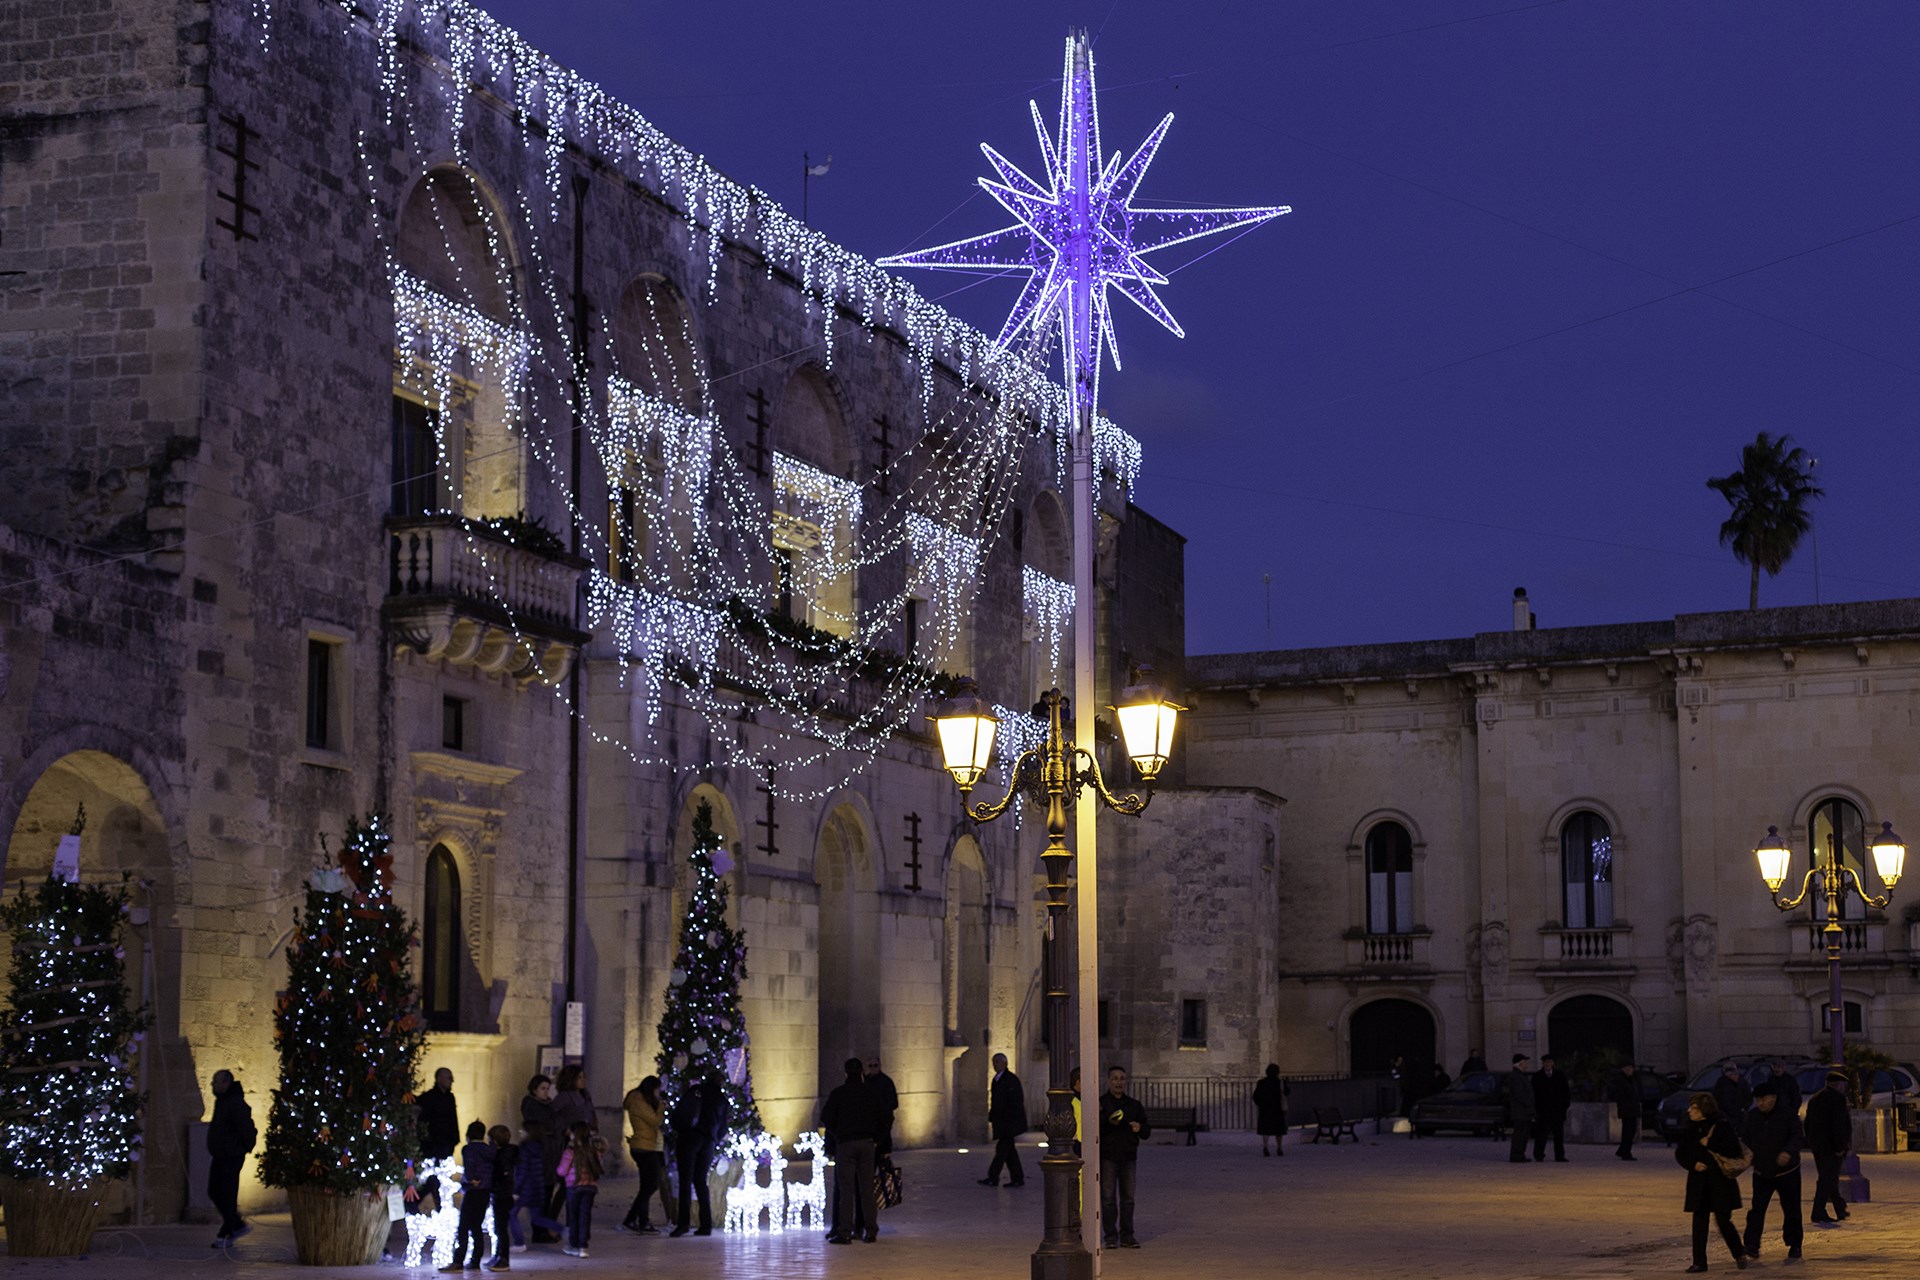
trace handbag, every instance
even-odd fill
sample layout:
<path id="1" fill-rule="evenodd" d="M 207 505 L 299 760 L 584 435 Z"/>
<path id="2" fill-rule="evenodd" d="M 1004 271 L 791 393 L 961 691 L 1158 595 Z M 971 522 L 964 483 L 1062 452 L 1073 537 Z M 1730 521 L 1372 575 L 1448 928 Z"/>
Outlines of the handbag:
<path id="1" fill-rule="evenodd" d="M 1752 1166 L 1753 1154 L 1751 1149 L 1741 1140 L 1739 1146 L 1740 1154 L 1736 1157 L 1723 1155 L 1708 1148 L 1708 1152 L 1724 1175 L 1729 1178 L 1737 1178 Z"/>
<path id="2" fill-rule="evenodd" d="M 902 1171 L 887 1157 L 881 1157 L 876 1168 L 875 1185 L 875 1196 L 879 1209 L 889 1209 L 896 1207 L 902 1202 L 904 1190 Z"/>

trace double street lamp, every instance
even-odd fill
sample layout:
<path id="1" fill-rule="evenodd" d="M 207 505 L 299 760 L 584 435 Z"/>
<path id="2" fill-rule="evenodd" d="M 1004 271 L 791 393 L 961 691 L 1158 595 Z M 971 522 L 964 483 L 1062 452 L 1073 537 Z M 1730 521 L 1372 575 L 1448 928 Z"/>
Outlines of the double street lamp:
<path id="1" fill-rule="evenodd" d="M 1892 890 L 1903 874 L 1906 847 L 1887 821 L 1868 844 L 1876 872 L 1889 892 L 1878 896 L 1870 894 L 1858 874 L 1843 861 L 1837 836 L 1829 834 L 1825 849 L 1812 849 L 1811 863 L 1798 894 L 1788 900 L 1779 894 L 1790 873 L 1792 850 L 1776 826 L 1769 826 L 1767 835 L 1753 851 L 1774 904 L 1783 912 L 1799 908 L 1812 890 L 1814 878 L 1818 875 L 1825 900 L 1824 935 L 1829 971 L 1830 993 L 1830 1062 L 1835 1069 L 1844 1069 L 1844 1005 L 1840 962 L 1844 939 L 1842 904 L 1850 886 L 1866 905 L 1878 909 L 1889 905 Z"/>
<path id="2" fill-rule="evenodd" d="M 1113 707 L 1126 751 L 1143 785 L 1122 795 L 1110 789 L 1093 753 L 1075 746 L 1065 697 L 1057 687 L 1042 695 L 1048 723 L 1045 739 L 1013 760 L 1006 794 L 998 800 L 970 802 L 965 811 L 974 822 L 985 823 L 1004 815 L 1023 793 L 1046 806 L 1047 845 L 1041 855 L 1047 876 L 1048 952 L 1046 1003 L 1049 1055 L 1048 1155 L 1041 1161 L 1045 1199 L 1044 1238 L 1032 1257 L 1033 1280 L 1090 1280 L 1093 1261 L 1074 1223 L 1075 1188 L 1082 1175 L 1082 1158 L 1075 1152 L 1071 1078 L 1075 1057 L 1089 1057 L 1095 1046 L 1081 1043 L 1078 1055 L 1067 1049 L 1074 1042 L 1063 915 L 1069 903 L 1068 866 L 1072 858 L 1065 839 L 1068 808 L 1088 789 L 1110 809 L 1137 817 L 1151 801 L 1153 783 L 1167 761 L 1180 708 L 1151 680 L 1150 670 L 1142 667 Z M 933 717 L 945 765 L 966 799 L 990 766 L 999 720 L 978 696 L 971 680 L 963 680 L 955 696 L 939 704 Z M 1092 921 L 1082 921 L 1083 947 L 1092 935 Z"/>

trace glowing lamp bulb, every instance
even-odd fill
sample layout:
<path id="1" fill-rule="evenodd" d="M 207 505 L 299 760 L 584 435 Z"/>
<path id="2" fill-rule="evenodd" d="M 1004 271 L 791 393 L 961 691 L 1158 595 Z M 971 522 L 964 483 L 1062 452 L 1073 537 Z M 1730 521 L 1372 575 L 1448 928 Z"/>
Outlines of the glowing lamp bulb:
<path id="1" fill-rule="evenodd" d="M 931 717 L 939 737 L 944 765 L 965 795 L 988 769 L 999 720 L 980 699 L 971 678 L 962 678 L 952 697 L 940 703 Z"/>
<path id="2" fill-rule="evenodd" d="M 1876 871 L 1883 883 L 1890 888 L 1895 886 L 1903 873 L 1906 847 L 1888 822 L 1884 822 L 1881 831 L 1872 838 L 1870 849 Z"/>
<path id="3" fill-rule="evenodd" d="M 1152 782 L 1167 762 L 1179 713 L 1187 709 L 1171 701 L 1164 690 L 1151 680 L 1151 667 L 1136 668 L 1135 682 L 1122 692 L 1120 703 L 1112 708 L 1118 717 L 1125 749 L 1144 781 Z"/>
<path id="4" fill-rule="evenodd" d="M 1791 849 L 1780 835 L 1776 826 L 1769 826 L 1767 835 L 1754 850 L 1761 874 L 1770 891 L 1777 893 L 1786 880 L 1791 859 Z"/>

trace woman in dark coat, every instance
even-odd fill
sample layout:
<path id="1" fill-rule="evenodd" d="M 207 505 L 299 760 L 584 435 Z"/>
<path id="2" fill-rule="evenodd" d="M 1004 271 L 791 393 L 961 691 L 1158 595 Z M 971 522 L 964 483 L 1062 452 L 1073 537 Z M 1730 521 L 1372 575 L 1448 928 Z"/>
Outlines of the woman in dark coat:
<path id="1" fill-rule="evenodd" d="M 1256 1109 L 1256 1129 L 1262 1140 L 1262 1156 L 1269 1156 L 1268 1138 L 1272 1137 L 1278 1154 L 1284 1155 L 1284 1136 L 1287 1125 L 1286 1099 L 1290 1091 L 1287 1084 L 1281 1077 L 1278 1064 L 1268 1064 L 1264 1078 L 1257 1083 L 1253 1091 L 1252 1100 Z"/>
<path id="2" fill-rule="evenodd" d="M 1738 1181 L 1723 1172 L 1714 1155 L 1738 1159 L 1743 1151 L 1732 1125 L 1721 1114 L 1712 1093 L 1698 1092 L 1692 1095 L 1676 1148 L 1676 1160 L 1687 1172 L 1684 1207 L 1692 1216 L 1692 1263 L 1687 1272 L 1707 1271 L 1707 1240 L 1709 1216 L 1716 1222 L 1738 1268 L 1746 1267 L 1745 1247 L 1731 1220 L 1731 1213 L 1742 1205 Z"/>

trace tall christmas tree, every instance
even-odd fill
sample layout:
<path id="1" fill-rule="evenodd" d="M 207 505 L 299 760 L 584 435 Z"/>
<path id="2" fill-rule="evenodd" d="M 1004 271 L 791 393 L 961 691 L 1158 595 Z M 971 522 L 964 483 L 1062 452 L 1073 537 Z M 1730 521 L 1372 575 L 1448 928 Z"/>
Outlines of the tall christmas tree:
<path id="1" fill-rule="evenodd" d="M 371 814 L 363 824 L 350 820 L 336 864 L 324 866 L 309 877 L 304 909 L 297 912 L 288 951 L 288 984 L 275 1009 L 275 1037 L 280 1059 L 280 1082 L 274 1093 L 260 1175 L 269 1186 L 316 1188 L 342 1195 L 401 1182 L 405 1162 L 417 1155 L 417 1135 L 412 1105 L 425 1029 L 412 967 L 413 927 L 392 898 L 389 836 L 381 816 Z"/>
<path id="2" fill-rule="evenodd" d="M 710 1077 L 721 1081 L 731 1107 L 730 1131 L 758 1134 L 764 1131 L 753 1096 L 749 1059 L 749 1039 L 740 1005 L 740 983 L 747 975 L 745 935 L 726 923 L 729 888 L 724 878 L 731 862 L 713 825 L 711 806 L 702 802 L 693 819 L 692 888 L 662 1018 L 658 1027 L 659 1051 L 657 1066 L 669 1115 L 682 1090 Z"/>
<path id="3" fill-rule="evenodd" d="M 101 1182 L 126 1175 L 140 1157 L 142 1096 L 135 1089 L 131 1059 L 146 1026 L 145 1010 L 129 1008 L 122 940 L 129 907 L 127 885 L 82 885 L 74 866 L 71 878 L 59 871 L 38 883 L 23 883 L 20 892 L 0 906 L 0 925 L 12 939 L 7 1008 L 0 1016 L 0 1177 L 66 1191 L 94 1193 Z"/>

